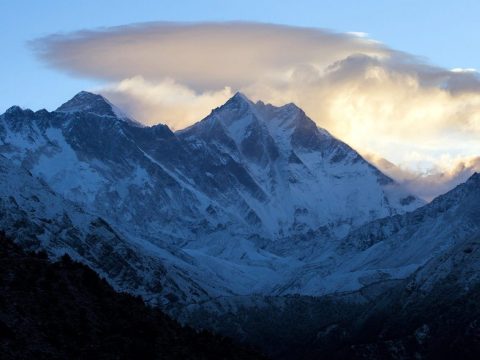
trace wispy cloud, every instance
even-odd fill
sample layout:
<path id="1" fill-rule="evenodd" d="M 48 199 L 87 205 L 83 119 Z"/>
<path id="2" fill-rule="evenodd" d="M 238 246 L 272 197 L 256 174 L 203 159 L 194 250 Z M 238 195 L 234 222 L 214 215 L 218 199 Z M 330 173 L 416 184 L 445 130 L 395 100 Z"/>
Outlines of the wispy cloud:
<path id="1" fill-rule="evenodd" d="M 428 201 L 450 190 L 455 186 L 466 181 L 474 172 L 480 172 L 480 156 L 465 158 L 449 159 L 430 168 L 426 171 L 414 170 L 404 166 L 398 166 L 375 154 L 364 154 L 364 157 L 386 174 L 405 186 L 409 190 L 424 199 Z"/>
<path id="2" fill-rule="evenodd" d="M 34 41 L 32 45 L 39 57 L 52 66 L 75 75 L 105 80 L 104 94 L 145 123 L 164 122 L 178 129 L 192 123 L 226 100 L 234 90 L 241 90 L 251 97 L 278 104 L 293 101 L 303 108 L 317 123 L 364 153 L 375 153 L 415 173 L 429 171 L 456 178 L 447 169 L 455 168 L 461 159 L 470 159 L 480 154 L 480 76 L 474 69 L 446 69 L 431 65 L 423 59 L 391 48 L 369 38 L 367 34 L 356 32 L 342 34 L 320 29 L 304 28 L 267 24 L 234 22 L 230 23 L 152 23 L 50 36 Z"/>

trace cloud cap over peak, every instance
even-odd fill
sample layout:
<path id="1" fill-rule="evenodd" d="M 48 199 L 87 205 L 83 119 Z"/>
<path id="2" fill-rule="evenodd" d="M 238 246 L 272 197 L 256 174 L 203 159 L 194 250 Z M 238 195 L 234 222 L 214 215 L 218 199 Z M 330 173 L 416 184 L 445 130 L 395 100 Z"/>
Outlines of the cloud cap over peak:
<path id="1" fill-rule="evenodd" d="M 206 116 L 211 109 L 227 101 L 238 89 L 254 100 L 261 100 L 277 105 L 294 102 L 321 126 L 362 152 L 377 154 L 411 170 L 450 169 L 456 160 L 472 158 L 480 154 L 480 76 L 474 69 L 446 69 L 430 64 L 424 59 L 389 47 L 371 39 L 364 33 L 338 33 L 322 29 L 244 22 L 212 23 L 168 23 L 162 22 L 132 25 L 50 36 L 31 42 L 36 54 L 49 65 L 78 76 L 91 77 L 107 82 L 100 92 L 143 123 L 150 124 L 163 122 L 179 130 Z"/>

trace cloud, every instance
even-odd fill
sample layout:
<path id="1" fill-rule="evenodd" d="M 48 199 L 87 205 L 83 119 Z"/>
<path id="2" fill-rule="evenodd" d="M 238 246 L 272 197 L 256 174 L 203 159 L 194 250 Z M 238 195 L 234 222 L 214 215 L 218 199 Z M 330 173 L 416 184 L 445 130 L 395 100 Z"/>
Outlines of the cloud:
<path id="1" fill-rule="evenodd" d="M 451 69 L 452 72 L 461 73 L 473 73 L 478 72 L 478 70 L 474 68 L 455 68 Z"/>
<path id="2" fill-rule="evenodd" d="M 416 194 L 427 201 L 431 200 L 437 196 L 445 193 L 457 185 L 466 181 L 474 172 L 480 172 L 480 156 L 470 158 L 458 159 L 450 159 L 443 164 L 438 164 L 424 172 L 420 171 L 415 171 L 406 167 L 398 166 L 375 154 L 364 154 L 364 157 L 383 172 L 405 186 L 405 188 Z"/>
<path id="3" fill-rule="evenodd" d="M 240 88 L 261 80 L 282 76 L 300 64 L 314 64 L 323 67 L 354 52 L 368 54 L 372 56 L 381 56 L 384 51 L 381 45 L 372 43 L 367 39 L 345 34 L 338 34 L 323 30 L 266 24 L 234 22 L 232 23 L 151 23 L 110 28 L 94 31 L 82 31 L 65 35 L 53 35 L 34 41 L 31 46 L 41 58 L 53 67 L 65 70 L 73 74 L 108 80 L 121 80 L 137 76 L 142 76 L 150 81 L 162 81 L 166 78 L 171 78 L 197 90 L 228 87 Z"/>
<path id="4" fill-rule="evenodd" d="M 136 119 L 147 125 L 154 125 L 160 123 L 167 123 L 173 130 L 178 130 L 203 118 L 214 108 L 220 104 L 225 102 L 234 94 L 228 86 L 218 91 L 206 91 L 199 94 L 187 87 L 179 84 L 170 78 L 156 83 L 146 80 L 140 76 L 136 76 L 105 87 L 99 91 L 116 105 L 125 110 L 128 114 L 133 114 Z"/>
<path id="5" fill-rule="evenodd" d="M 347 32 L 348 35 L 353 35 L 358 37 L 365 38 L 369 37 L 369 34 L 365 32 L 351 31 L 352 32 Z"/>
<path id="6" fill-rule="evenodd" d="M 480 74 L 473 69 L 446 69 L 432 65 L 422 58 L 392 49 L 360 32 L 342 34 L 326 30 L 257 23 L 234 22 L 230 23 L 151 23 L 48 36 L 33 42 L 32 46 L 38 56 L 52 67 L 66 71 L 74 75 L 104 80 L 107 85 L 100 92 L 146 124 L 162 122 L 179 129 L 197 121 L 223 102 L 236 90 L 241 90 L 253 99 L 279 104 L 294 102 L 305 110 L 317 123 L 364 154 L 375 153 L 413 174 L 409 179 L 432 179 L 432 174 L 459 180 L 458 173 L 451 169 L 463 166 L 471 170 L 468 160 L 480 155 Z"/>

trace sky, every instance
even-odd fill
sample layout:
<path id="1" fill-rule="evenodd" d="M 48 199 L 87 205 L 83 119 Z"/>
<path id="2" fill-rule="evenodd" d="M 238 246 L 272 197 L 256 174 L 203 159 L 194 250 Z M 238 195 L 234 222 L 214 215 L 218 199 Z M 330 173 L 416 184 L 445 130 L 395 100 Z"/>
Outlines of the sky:
<path id="1" fill-rule="evenodd" d="M 476 69 L 480 69 L 480 57 L 478 44 L 480 1 L 417 1 L 409 0 L 387 1 L 217 1 L 48 1 L 0 0 L 2 55 L 0 59 L 0 113 L 14 104 L 35 110 L 42 108 L 52 110 L 82 89 L 100 92 L 146 124 L 163 122 L 176 129 L 189 125 L 223 102 L 238 89 L 251 98 L 279 104 L 293 101 L 303 108 L 312 119 L 355 148 L 390 175 L 416 187 L 423 186 L 426 198 L 433 183 L 437 193 L 451 186 L 479 167 L 480 103 L 480 83 Z"/>

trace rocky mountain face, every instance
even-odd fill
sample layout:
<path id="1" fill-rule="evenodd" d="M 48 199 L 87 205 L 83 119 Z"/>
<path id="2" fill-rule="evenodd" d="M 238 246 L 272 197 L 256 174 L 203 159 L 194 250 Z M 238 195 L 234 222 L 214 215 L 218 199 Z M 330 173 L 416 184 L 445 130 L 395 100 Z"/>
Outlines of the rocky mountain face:
<path id="1" fill-rule="evenodd" d="M 244 341 L 262 346 L 260 339 L 273 339 L 265 349 L 275 356 L 288 358 L 300 348 L 323 351 L 326 339 L 338 335 L 336 350 L 358 355 L 347 344 L 363 345 L 360 335 L 366 321 L 412 301 L 426 307 L 435 299 L 427 294 L 435 290 L 447 294 L 452 290 L 465 297 L 478 283 L 476 251 L 480 222 L 479 174 L 426 205 L 362 158 L 357 152 L 319 127 L 292 103 L 279 107 L 260 102 L 254 103 L 239 93 L 198 123 L 174 133 L 165 124 L 146 128 L 129 118 L 101 96 L 82 92 L 53 112 L 23 110 L 14 106 L 0 117 L 0 228 L 27 249 L 44 249 L 54 258 L 66 253 L 102 274 L 116 289 L 142 296 L 149 304 L 158 305 L 185 322 L 219 331 Z M 373 326 L 369 340 L 380 346 L 382 328 Z M 285 318 L 295 323 L 295 331 L 277 332 Z M 392 337 L 411 340 L 412 333 L 396 333 Z M 445 295 L 448 304 L 459 300 Z M 403 312 L 405 319 L 412 314 L 408 309 Z M 267 322 L 262 314 L 270 314 Z"/>
<path id="2" fill-rule="evenodd" d="M 293 104 L 277 107 L 259 102 L 255 104 L 238 92 L 231 100 L 198 123 L 176 134 L 202 158 L 207 154 L 214 154 L 216 159 L 208 159 L 208 165 L 202 166 L 205 174 L 212 178 L 213 184 L 204 184 L 203 191 L 225 185 L 231 193 L 226 198 L 240 202 L 245 210 L 235 209 L 236 214 L 241 214 L 248 223 L 257 227 L 256 233 L 271 238 L 290 236 L 325 227 L 338 234 L 369 220 L 410 210 L 419 206 L 421 202 L 402 191 L 399 186 L 368 163 L 355 151 L 316 125 L 304 112 Z M 220 199 L 216 193 L 211 194 L 223 207 L 232 207 L 229 202 L 225 203 L 225 192 Z M 224 163 L 228 168 L 211 168 L 212 164 Z M 224 179 L 220 176 L 225 173 L 235 175 L 234 179 Z M 194 162 L 201 165 L 203 158 Z"/>

